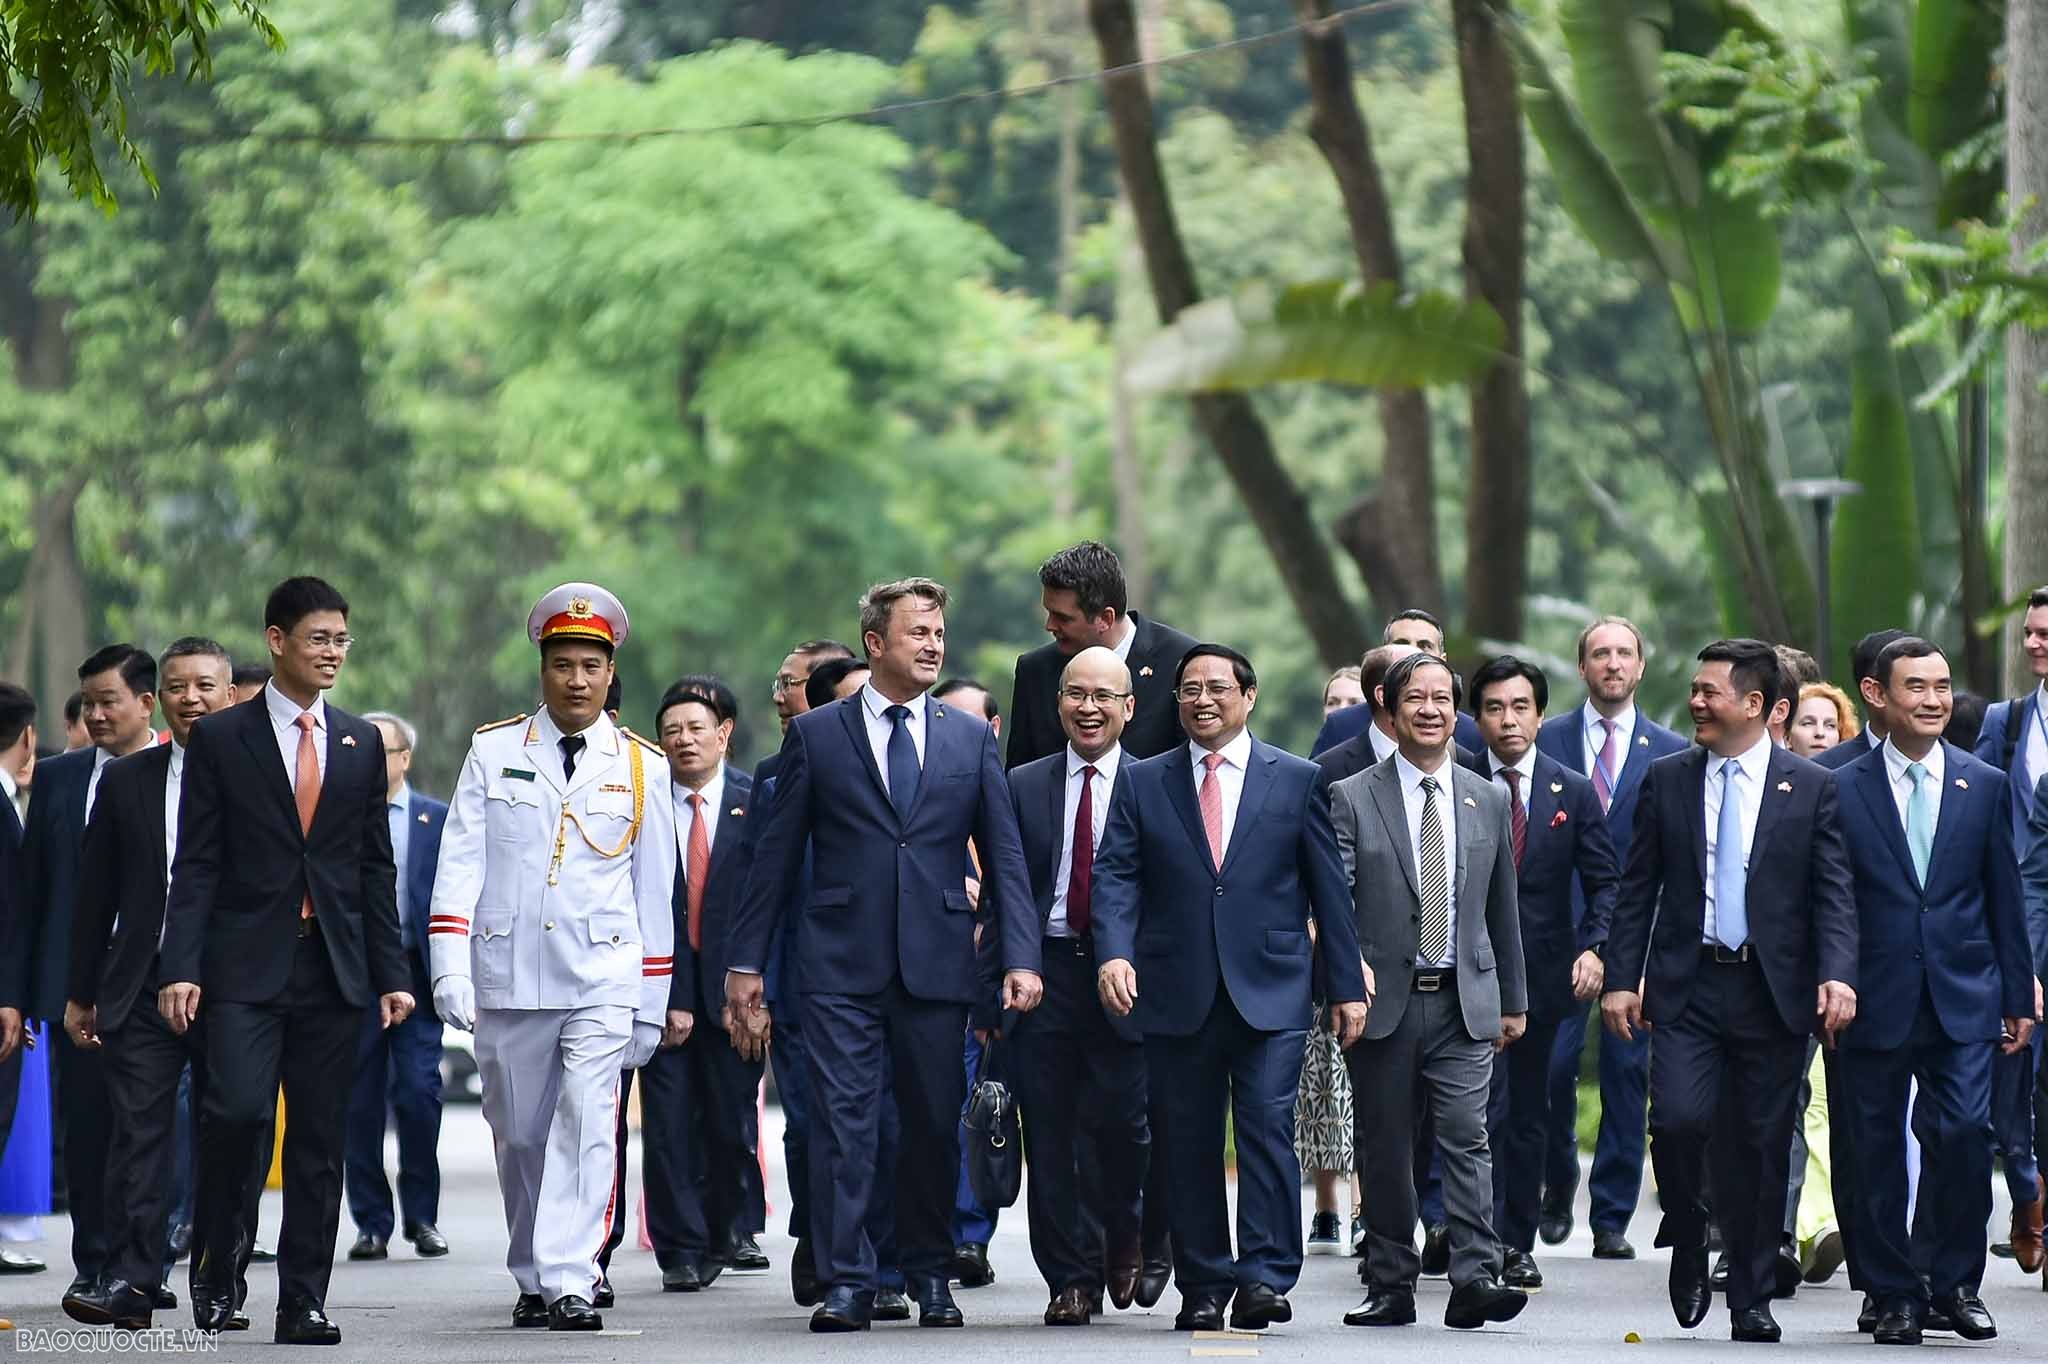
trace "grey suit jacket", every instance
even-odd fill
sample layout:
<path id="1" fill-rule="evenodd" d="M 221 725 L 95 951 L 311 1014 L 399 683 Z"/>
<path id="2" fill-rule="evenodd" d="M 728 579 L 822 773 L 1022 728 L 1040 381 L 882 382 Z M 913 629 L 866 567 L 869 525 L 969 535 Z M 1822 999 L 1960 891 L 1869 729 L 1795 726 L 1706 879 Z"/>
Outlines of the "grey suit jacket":
<path id="1" fill-rule="evenodd" d="M 1329 786 L 1334 827 L 1352 893 L 1361 951 L 1373 971 L 1376 989 L 1364 1036 L 1369 1040 L 1386 1038 L 1398 1027 L 1409 1001 L 1419 940 L 1419 888 L 1396 763 L 1390 759 Z M 1491 1040 L 1499 1036 L 1502 1015 L 1527 1012 L 1526 976 L 1518 918 L 1508 799 L 1504 789 L 1453 762 L 1447 765 L 1456 820 L 1456 864 L 1453 877 L 1455 916 L 1454 958 L 1465 1028 L 1475 1040 Z"/>

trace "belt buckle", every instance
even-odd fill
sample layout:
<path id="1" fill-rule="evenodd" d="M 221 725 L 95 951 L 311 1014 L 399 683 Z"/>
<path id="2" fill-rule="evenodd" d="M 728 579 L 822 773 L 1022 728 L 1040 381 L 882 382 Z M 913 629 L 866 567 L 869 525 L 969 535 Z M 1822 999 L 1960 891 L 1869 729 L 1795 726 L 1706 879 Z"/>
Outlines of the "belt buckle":
<path id="1" fill-rule="evenodd" d="M 1717 943 L 1712 946 L 1714 961 L 1718 964 L 1740 964 L 1749 960 L 1750 944 L 1746 943 L 1739 947 L 1733 949 Z"/>
<path id="2" fill-rule="evenodd" d="M 1417 972 L 1414 981 L 1414 989 L 1418 992 L 1437 992 L 1441 990 L 1443 982 L 1443 973 L 1439 971 Z"/>
<path id="3" fill-rule="evenodd" d="M 315 932 L 316 918 L 312 916 L 305 916 L 300 919 L 298 927 L 297 937 L 301 939 L 311 938 Z"/>

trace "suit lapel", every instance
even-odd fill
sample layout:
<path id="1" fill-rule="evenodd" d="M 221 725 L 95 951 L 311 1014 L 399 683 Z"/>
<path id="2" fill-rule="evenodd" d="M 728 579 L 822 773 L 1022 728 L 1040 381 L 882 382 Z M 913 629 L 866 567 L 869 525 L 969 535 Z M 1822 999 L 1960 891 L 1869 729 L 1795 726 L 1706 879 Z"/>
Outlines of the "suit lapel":
<path id="1" fill-rule="evenodd" d="M 1269 747 L 1253 739 L 1241 791 L 1237 816 L 1224 856 L 1224 870 L 1232 864 L 1264 805 L 1273 781 L 1271 769 L 1278 759 Z"/>
<path id="2" fill-rule="evenodd" d="M 1366 783 L 1412 894 L 1420 902 L 1419 880 L 1411 847 L 1403 794 L 1401 790 L 1397 767 L 1390 762 L 1372 767 Z"/>
<path id="3" fill-rule="evenodd" d="M 1469 847 L 1476 835 L 1477 797 L 1471 786 L 1481 779 L 1455 763 L 1446 765 L 1451 776 L 1446 793 L 1452 800 L 1456 843 L 1453 894 L 1454 906 L 1463 900 Z"/>
<path id="4" fill-rule="evenodd" d="M 615 726 L 601 716 L 599 721 L 583 732 L 588 740 L 580 754 L 573 775 L 569 776 L 563 795 L 565 800 L 578 794 L 597 781 L 605 765 L 600 759 L 616 757 L 620 751 L 619 744 L 633 742 L 622 735 Z"/>
<path id="5" fill-rule="evenodd" d="M 742 837 L 741 825 L 750 802 L 751 784 L 737 769 L 727 767 L 723 797 L 725 808 L 714 813 L 716 832 L 711 844 L 709 865 L 706 878 L 707 888 L 719 878 L 723 866 L 729 861 L 728 850 L 738 844 Z"/>
<path id="6" fill-rule="evenodd" d="M 1635 721 L 1612 796 L 1610 804 L 1619 802 L 1640 782 L 1651 759 L 1647 730 L 1647 720 L 1638 708 Z"/>
<path id="7" fill-rule="evenodd" d="M 860 693 L 856 693 L 836 703 L 841 721 L 855 754 L 874 785 L 885 806 L 893 810 L 885 783 L 875 761 L 866 730 L 865 704 Z"/>
<path id="8" fill-rule="evenodd" d="M 167 842 L 163 832 L 166 825 L 167 797 L 166 786 L 170 766 L 169 745 L 164 745 L 165 759 L 160 763 L 150 763 L 150 770 L 143 774 L 141 798 L 145 820 L 145 829 L 156 833 L 149 840 L 159 880 L 168 881 L 168 869 L 166 865 Z"/>
<path id="9" fill-rule="evenodd" d="M 1047 852 L 1051 863 L 1047 876 L 1047 883 L 1057 891 L 1056 883 L 1065 835 L 1064 791 L 1067 781 L 1068 751 L 1063 745 L 1058 754 L 1047 783 L 1047 826 L 1050 831 Z M 1093 794 L 1095 799 L 1106 801 L 1111 793 L 1106 789 L 1097 789 Z"/>
<path id="10" fill-rule="evenodd" d="M 1756 828 L 1753 835 L 1747 864 L 1746 883 L 1753 880 L 1762 861 L 1762 856 L 1785 805 L 1790 799 L 1797 785 L 1793 777 L 1789 755 L 1774 745 L 1768 759 Z"/>
<path id="11" fill-rule="evenodd" d="M 250 717 L 243 722 L 240 736 L 255 763 L 261 779 L 270 787 L 280 810 L 294 834 L 304 838 L 299 824 L 291 780 L 285 769 L 268 708 L 267 695 L 248 707 L 236 707 L 234 713 L 247 709 Z"/>
<path id="12" fill-rule="evenodd" d="M 1172 749 L 1164 777 L 1168 797 L 1179 813 L 1187 833 L 1207 865 L 1214 872 L 1218 871 L 1211 853 L 1197 803 L 1192 758 L 1187 744 L 1183 743 Z"/>
<path id="13" fill-rule="evenodd" d="M 923 699 L 926 710 L 926 746 L 918 784 L 906 825 L 918 815 L 938 777 L 944 772 L 946 763 L 951 759 L 952 747 L 950 741 L 956 727 L 948 722 L 946 706 L 932 701 L 928 696 Z"/>
<path id="14" fill-rule="evenodd" d="M 1706 880 L 1706 840 L 1704 802 L 1704 791 L 1707 778 L 1708 758 L 1707 749 L 1695 747 L 1688 755 L 1687 761 L 1692 765 L 1683 787 L 1688 804 L 1687 824 L 1692 834 L 1698 875 L 1704 887 Z"/>
<path id="15" fill-rule="evenodd" d="M 1944 779 L 1948 788 L 1940 792 L 1940 800 L 1929 863 L 1927 885 L 1932 886 L 1936 879 L 1936 873 L 1942 865 L 1952 829 L 1957 826 L 1962 817 L 1961 807 L 1969 797 L 1968 788 L 1958 788 L 1956 772 L 1961 766 L 1965 756 L 1961 750 L 1940 740 L 1944 749 Z"/>
<path id="16" fill-rule="evenodd" d="M 1860 766 L 1853 784 L 1858 798 L 1864 802 L 1869 817 L 1909 882 L 1918 884 L 1901 820 L 1889 789 L 1889 769 L 1880 756 L 1876 762 Z"/>
<path id="17" fill-rule="evenodd" d="M 329 820 L 335 801 L 330 798 L 330 791 L 338 785 L 347 785 L 349 774 L 345 765 L 360 745 L 343 744 L 343 726 L 349 722 L 349 717 L 338 712 L 330 705 L 325 709 L 326 731 L 326 765 L 322 773 L 320 797 L 316 805 L 309 838 L 320 831 Z"/>
<path id="18" fill-rule="evenodd" d="M 1534 854 L 1540 840 L 1545 843 L 1553 836 L 1551 832 L 1557 811 L 1562 808 L 1562 769 L 1546 756 L 1539 753 L 1531 774 L 1529 791 L 1525 795 L 1525 807 L 1528 824 L 1527 844 L 1524 854 L 1524 866 Z"/>

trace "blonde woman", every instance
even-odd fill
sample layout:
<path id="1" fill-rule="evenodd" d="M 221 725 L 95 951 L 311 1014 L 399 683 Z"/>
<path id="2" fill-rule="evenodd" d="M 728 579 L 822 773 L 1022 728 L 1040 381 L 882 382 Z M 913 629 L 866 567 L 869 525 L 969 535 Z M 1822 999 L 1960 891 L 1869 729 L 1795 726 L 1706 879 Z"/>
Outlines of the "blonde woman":
<path id="1" fill-rule="evenodd" d="M 1797 755 L 1810 759 L 1842 742 L 1856 737 L 1860 729 L 1855 710 L 1846 694 L 1839 688 L 1827 682 L 1813 682 L 1803 686 L 1786 735 L 1787 746 Z"/>

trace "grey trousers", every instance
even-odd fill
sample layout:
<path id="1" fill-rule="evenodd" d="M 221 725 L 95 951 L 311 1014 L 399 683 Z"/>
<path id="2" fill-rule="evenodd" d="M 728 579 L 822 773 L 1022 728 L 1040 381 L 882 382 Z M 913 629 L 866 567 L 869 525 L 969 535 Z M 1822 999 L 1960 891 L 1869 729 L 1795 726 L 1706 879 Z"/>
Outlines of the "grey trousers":
<path id="1" fill-rule="evenodd" d="M 1450 1240 L 1452 1287 L 1501 1272 L 1502 1255 L 1492 1222 L 1493 1192 L 1486 1112 L 1495 1054 L 1491 1040 L 1476 1041 L 1466 1031 L 1456 989 L 1411 993 L 1401 1020 L 1392 1034 L 1380 1040 L 1360 1040 L 1348 1053 L 1363 1179 L 1367 1270 L 1373 1286 L 1412 1290 L 1421 1268 L 1413 1240 L 1418 1213 L 1413 1154 L 1418 1111 L 1426 1105 L 1441 1155 L 1444 1201 Z"/>

